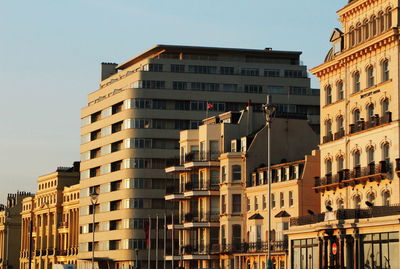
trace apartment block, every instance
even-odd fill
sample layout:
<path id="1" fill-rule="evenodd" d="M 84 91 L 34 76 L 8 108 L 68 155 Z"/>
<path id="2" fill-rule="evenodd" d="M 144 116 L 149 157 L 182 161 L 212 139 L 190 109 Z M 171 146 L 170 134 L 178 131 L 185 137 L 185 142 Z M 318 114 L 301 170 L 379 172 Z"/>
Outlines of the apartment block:
<path id="1" fill-rule="evenodd" d="M 265 164 L 267 160 L 267 131 L 264 114 L 254 113 L 251 105 L 240 112 L 227 112 L 204 120 L 197 130 L 185 130 L 180 133 L 180 157 L 173 166 L 166 168 L 166 173 L 179 176 L 179 186 L 172 185 L 167 190 L 166 200 L 176 203 L 179 210 L 179 218 L 178 222 L 168 226 L 172 233 L 178 231 L 179 248 L 174 252 L 168 253 L 167 259 L 184 268 L 265 268 L 266 245 L 265 244 L 268 225 L 266 221 L 267 183 Z M 319 176 L 319 157 L 318 152 L 302 161 L 290 162 L 299 159 L 303 159 L 305 154 L 316 148 L 319 137 L 307 120 L 276 117 L 273 121 L 273 127 L 271 133 L 271 162 L 275 164 L 271 168 L 273 197 L 280 199 L 273 209 L 274 218 L 271 227 L 274 236 L 273 240 L 276 265 L 285 266 L 287 241 L 282 232 L 288 225 L 290 216 L 297 216 L 309 210 L 319 210 L 319 196 L 311 189 L 315 176 Z M 309 199 L 302 199 L 306 194 Z M 260 266 L 263 262 L 265 267 L 253 267 Z M 301 138 L 302 144 L 298 143 Z"/>
<path id="2" fill-rule="evenodd" d="M 15 269 L 19 267 L 19 262 L 18 262 L 20 250 L 20 240 L 21 236 L 20 232 L 21 226 L 21 220 L 20 215 L 22 208 L 22 200 L 26 197 L 32 196 L 32 194 L 28 192 L 24 192 L 18 191 L 17 193 L 7 194 L 7 200 L 6 205 L 0 204 L 0 268 Z"/>
<path id="3" fill-rule="evenodd" d="M 96 266 L 101 267 L 125 268 L 135 266 L 136 257 L 139 266 L 148 267 L 148 256 L 143 222 L 150 216 L 154 220 L 157 215 L 162 216 L 171 211 L 164 199 L 165 189 L 171 180 L 164 172 L 168 160 L 172 159 L 179 154 L 179 130 L 196 129 L 202 124 L 202 119 L 214 116 L 227 111 L 244 109 L 250 99 L 256 115 L 260 113 L 267 94 L 272 95 L 279 117 L 306 119 L 313 122 L 314 126 L 318 125 L 319 103 L 319 90 L 311 89 L 305 66 L 300 63 L 300 52 L 275 51 L 269 48 L 261 50 L 184 46 L 158 45 L 121 64 L 103 63 L 101 81 L 98 89 L 88 95 L 88 105 L 82 109 L 81 146 L 80 216 L 79 261 L 81 268 L 91 268 L 92 248 L 95 253 Z M 95 241 L 93 245 L 91 225 L 94 211 L 96 216 Z M 99 194 L 96 206 L 92 207 L 90 195 L 93 191 Z M 155 249 L 151 249 L 151 268 L 155 267 Z M 209 148 L 207 152 L 213 152 L 215 148 Z M 161 266 L 162 252 L 158 261 Z M 134 249 L 139 249 L 137 258 Z"/>
<path id="4" fill-rule="evenodd" d="M 21 214 L 22 222 L 20 233 L 20 239 L 21 250 L 19 260 L 21 269 L 51 269 L 56 264 L 64 264 L 77 265 L 79 227 L 78 223 L 79 217 L 79 162 L 75 162 L 73 167 L 59 167 L 53 172 L 39 177 L 37 182 L 38 186 L 37 192 L 34 196 L 25 198 L 22 202 L 22 210 Z"/>
<path id="5" fill-rule="evenodd" d="M 313 215 L 308 214 L 291 220 L 291 227 L 288 233 L 290 240 L 291 268 L 400 268 L 399 236 L 400 226 L 398 220 L 400 215 L 399 178 L 400 163 L 399 158 L 399 51 L 398 32 L 399 26 L 398 1 L 384 0 L 355 0 L 349 2 L 337 12 L 342 29 L 334 29 L 330 39 L 332 46 L 323 63 L 311 70 L 319 79 L 322 91 L 321 98 L 321 175 L 316 180 L 313 189 L 320 194 L 322 213 Z"/>

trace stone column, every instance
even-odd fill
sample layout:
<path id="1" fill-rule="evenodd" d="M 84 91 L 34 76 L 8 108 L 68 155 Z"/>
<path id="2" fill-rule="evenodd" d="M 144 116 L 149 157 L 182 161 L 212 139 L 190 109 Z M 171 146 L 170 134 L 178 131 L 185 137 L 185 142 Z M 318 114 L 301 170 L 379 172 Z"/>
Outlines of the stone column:
<path id="1" fill-rule="evenodd" d="M 354 240 L 354 244 L 353 248 L 354 252 L 354 268 L 359 268 L 361 264 L 360 263 L 360 256 L 359 258 L 360 252 L 360 240 L 359 235 L 358 233 L 354 233 L 353 236 Z"/>

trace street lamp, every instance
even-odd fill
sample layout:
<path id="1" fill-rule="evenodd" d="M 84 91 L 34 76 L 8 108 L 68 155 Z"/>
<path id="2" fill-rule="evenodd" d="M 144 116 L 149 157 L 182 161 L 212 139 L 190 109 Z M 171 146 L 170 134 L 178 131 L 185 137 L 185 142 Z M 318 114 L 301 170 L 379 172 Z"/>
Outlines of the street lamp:
<path id="1" fill-rule="evenodd" d="M 271 164 L 271 160 L 270 156 L 271 152 L 270 147 L 270 142 L 271 124 L 272 118 L 275 111 L 275 107 L 270 104 L 271 99 L 271 95 L 267 95 L 266 105 L 262 105 L 265 112 L 266 117 L 267 133 L 267 165 L 268 171 L 267 169 L 268 189 L 268 225 L 267 258 L 267 269 L 272 269 L 271 250 L 271 208 L 272 210 L 271 203 L 271 167 L 270 169 Z"/>
<path id="2" fill-rule="evenodd" d="M 138 264 L 138 257 L 139 249 L 136 248 L 134 251 L 135 251 L 135 269 L 139 269 Z"/>
<path id="3" fill-rule="evenodd" d="M 98 198 L 98 194 L 94 189 L 93 191 L 90 195 L 91 200 L 93 217 L 92 222 L 92 269 L 94 269 L 94 253 L 95 235 L 95 207 L 97 204 Z"/>

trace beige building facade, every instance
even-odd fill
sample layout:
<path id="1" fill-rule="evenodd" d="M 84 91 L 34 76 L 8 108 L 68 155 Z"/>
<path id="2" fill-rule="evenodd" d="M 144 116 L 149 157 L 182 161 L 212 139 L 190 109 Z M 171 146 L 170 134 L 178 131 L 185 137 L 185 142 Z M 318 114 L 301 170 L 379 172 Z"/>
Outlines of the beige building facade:
<path id="1" fill-rule="evenodd" d="M 8 194 L 7 199 L 7 203 L 4 205 L 0 204 L 0 269 L 14 269 L 19 268 L 20 239 L 21 237 L 20 231 L 21 227 L 21 221 L 20 214 L 22 210 L 22 200 L 27 197 L 32 196 L 32 194 L 28 192 L 19 192 L 12 194 Z"/>
<path id="2" fill-rule="evenodd" d="M 166 185 L 169 181 L 164 171 L 168 160 L 179 154 L 179 130 L 198 128 L 204 118 L 228 111 L 244 109 L 250 98 L 255 111 L 261 111 L 267 94 L 271 94 L 279 115 L 313 120 L 319 113 L 319 90 L 311 90 L 305 66 L 300 65 L 300 52 L 275 51 L 271 49 L 258 50 L 185 46 L 158 45 L 121 64 L 103 64 L 100 88 L 88 95 L 88 105 L 81 110 L 82 125 L 81 130 L 81 163 L 80 228 L 82 232 L 79 238 L 80 247 L 79 258 L 82 268 L 91 267 L 92 248 L 95 250 L 96 266 L 106 266 L 124 268 L 135 265 L 136 256 L 134 250 L 138 248 L 138 266 L 147 267 L 148 257 L 145 240 L 144 223 L 150 215 L 154 222 L 156 215 L 163 216 L 166 211 L 170 212 L 164 198 Z M 95 242 L 92 247 L 92 235 L 90 226 L 92 222 L 92 212 L 96 212 Z M 93 209 L 89 193 L 95 192 L 99 194 L 97 204 Z M 151 250 L 151 266 L 155 267 L 155 250 Z M 162 252 L 158 259 L 161 266 Z"/>
<path id="3" fill-rule="evenodd" d="M 175 261 L 183 268 L 259 268 L 265 267 L 267 225 L 266 220 L 267 189 L 265 168 L 258 168 L 265 166 L 267 159 L 267 133 L 264 116 L 260 113 L 254 113 L 249 105 L 246 110 L 239 112 L 229 112 L 206 119 L 199 129 L 182 131 L 180 135 L 180 158 L 175 165 L 166 168 L 166 172 L 179 176 L 179 186 L 168 193 L 165 198 L 178 204 L 179 212 L 179 222 L 168 227 L 178 232 L 179 247 L 175 253 L 169 253 L 166 259 Z M 319 212 L 319 196 L 311 190 L 315 175 L 319 176 L 319 156 L 317 151 L 313 156 L 307 156 L 305 161 L 289 162 L 283 160 L 299 159 L 317 146 L 319 137 L 306 120 L 282 118 L 275 118 L 271 136 L 273 143 L 271 149 L 272 163 L 278 163 L 272 167 L 273 182 L 272 187 L 273 196 L 281 199 L 273 208 L 274 219 L 272 223 L 275 264 L 285 266 L 287 257 L 287 241 L 282 232 L 288 227 L 289 217 L 301 215 L 308 208 Z M 293 146 L 300 137 L 304 143 L 301 145 Z M 308 199 L 303 200 L 304 190 L 308 190 Z M 296 153 L 291 150 L 291 145 L 296 148 Z"/>
<path id="4" fill-rule="evenodd" d="M 36 195 L 32 197 L 25 198 L 22 203 L 22 210 L 21 214 L 22 222 L 20 233 L 21 240 L 20 269 L 51 269 L 56 264 L 66 264 L 77 265 L 79 226 L 79 162 L 75 162 L 73 167 L 59 167 L 56 171 L 46 175 L 40 176 L 38 180 L 38 189 Z"/>
<path id="5" fill-rule="evenodd" d="M 399 5 L 398 1 L 382 0 L 352 0 L 338 12 L 341 29 L 335 29 L 330 39 L 332 47 L 324 62 L 311 70 L 321 81 L 321 176 L 317 178 L 313 189 L 321 195 L 321 214 L 309 215 L 291 220 L 291 227 L 288 234 L 290 238 L 291 268 L 400 268 L 399 251 L 399 179 L 398 175 L 399 165 L 399 51 L 398 30 L 399 22 L 398 11 Z"/>

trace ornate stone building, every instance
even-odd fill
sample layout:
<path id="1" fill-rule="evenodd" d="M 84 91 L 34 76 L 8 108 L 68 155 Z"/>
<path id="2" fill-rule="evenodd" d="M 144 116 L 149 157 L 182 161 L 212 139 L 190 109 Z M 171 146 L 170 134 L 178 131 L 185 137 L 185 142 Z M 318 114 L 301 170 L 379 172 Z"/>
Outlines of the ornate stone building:
<path id="1" fill-rule="evenodd" d="M 289 234 L 291 246 L 291 268 L 400 268 L 399 237 L 400 198 L 399 193 L 399 120 L 399 20 L 398 12 L 399 2 L 390 0 L 354 0 L 338 11 L 341 29 L 335 29 L 330 39 L 332 47 L 323 63 L 311 70 L 321 81 L 321 176 L 316 179 L 314 190 L 320 194 L 322 214 L 310 215 L 292 219 Z"/>
<path id="2" fill-rule="evenodd" d="M 28 269 L 30 261 L 33 269 L 51 269 L 54 264 L 77 264 L 79 227 L 78 223 L 79 215 L 79 163 L 74 163 L 74 167 L 59 167 L 55 172 L 39 177 L 38 182 L 38 189 L 35 196 L 23 199 L 22 210 L 21 246 L 20 263 L 20 269 Z"/>

